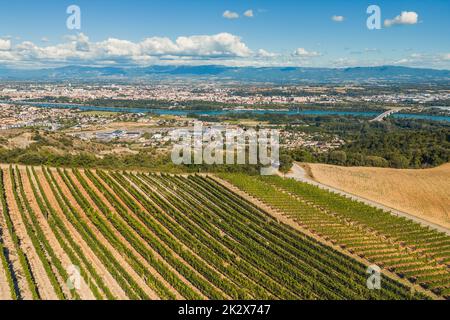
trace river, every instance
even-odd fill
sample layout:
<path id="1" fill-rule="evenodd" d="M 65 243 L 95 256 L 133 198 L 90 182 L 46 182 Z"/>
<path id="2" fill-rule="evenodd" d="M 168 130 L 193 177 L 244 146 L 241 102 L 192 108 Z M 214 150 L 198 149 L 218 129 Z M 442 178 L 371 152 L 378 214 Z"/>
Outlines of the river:
<path id="1" fill-rule="evenodd" d="M 242 110 L 244 109 L 232 110 L 228 109 L 224 110 L 193 110 L 171 109 L 133 108 L 104 107 L 100 106 L 93 106 L 73 104 L 55 103 L 24 102 L 24 104 L 45 108 L 63 108 L 78 109 L 84 111 L 102 111 L 126 113 L 152 113 L 162 115 L 177 115 L 181 116 L 190 114 L 203 115 L 212 115 L 210 116 L 237 113 L 268 114 L 298 115 L 340 115 L 344 116 L 348 115 L 360 117 L 374 118 L 381 113 L 370 111 L 350 111 L 328 110 L 272 110 L 252 109 Z M 450 116 L 444 116 L 425 114 L 417 114 L 395 113 L 389 117 L 408 119 L 420 119 L 438 121 L 445 121 L 450 122 Z M 4 103 L 9 103 L 5 101 Z"/>

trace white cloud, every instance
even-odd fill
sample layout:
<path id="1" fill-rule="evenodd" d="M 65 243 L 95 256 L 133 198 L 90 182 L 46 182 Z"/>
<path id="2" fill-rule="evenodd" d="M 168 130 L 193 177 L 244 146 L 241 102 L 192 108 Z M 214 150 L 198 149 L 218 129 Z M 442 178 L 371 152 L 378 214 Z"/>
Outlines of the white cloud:
<path id="1" fill-rule="evenodd" d="M 257 53 L 257 56 L 265 58 L 269 58 L 278 56 L 278 54 L 270 52 L 267 51 L 263 49 L 259 49 Z"/>
<path id="2" fill-rule="evenodd" d="M 254 17 L 254 13 L 252 9 L 250 9 L 244 12 L 244 16 L 248 17 L 252 18 L 250 17 Z"/>
<path id="3" fill-rule="evenodd" d="M 319 52 L 313 51 L 307 51 L 307 50 L 303 48 L 299 48 L 294 51 L 293 56 L 302 57 L 317 57 L 321 55 Z"/>
<path id="4" fill-rule="evenodd" d="M 110 38 L 105 41 L 101 42 L 96 45 L 97 50 L 109 58 L 114 58 L 127 57 L 131 58 L 140 56 L 142 53 L 140 45 L 127 40 L 122 40 L 114 38 Z M 77 45 L 77 51 L 82 51 L 84 50 L 79 50 Z M 89 46 L 89 43 L 86 44 Z"/>
<path id="5" fill-rule="evenodd" d="M 441 69 L 450 69 L 450 54 L 441 54 L 429 53 L 423 52 L 425 53 L 413 53 L 405 57 L 401 57 L 395 61 L 391 62 L 392 64 L 396 64 L 411 67 L 417 67 L 421 68 L 426 67 Z"/>
<path id="6" fill-rule="evenodd" d="M 227 10 L 223 13 L 223 17 L 227 19 L 237 19 L 239 18 L 239 14 L 235 12 L 229 11 L 231 10 Z"/>
<path id="7" fill-rule="evenodd" d="M 1 39 L 0 37 L 0 51 L 7 51 L 11 49 L 11 40 L 9 39 Z"/>
<path id="8" fill-rule="evenodd" d="M 35 68 L 71 65 L 104 66 L 143 66 L 159 64 L 172 65 L 201 65 L 212 64 L 234 66 L 295 66 L 336 67 L 398 64 L 408 66 L 429 67 L 450 69 L 450 52 L 435 53 L 431 52 L 411 52 L 407 55 L 393 58 L 387 58 L 373 54 L 362 54 L 376 51 L 370 48 L 360 49 L 358 56 L 350 55 L 341 59 L 303 48 L 298 48 L 294 52 L 274 53 L 264 49 L 251 50 L 241 38 L 229 33 L 222 33 L 210 35 L 202 35 L 184 36 L 173 39 L 166 37 L 149 37 L 137 42 L 112 37 L 101 41 L 91 41 L 87 35 L 82 34 L 66 36 L 63 41 L 57 44 L 25 41 L 18 43 L 0 37 L 0 65 Z"/>
<path id="9" fill-rule="evenodd" d="M 251 55 L 251 51 L 246 44 L 242 42 L 240 38 L 234 35 L 227 33 L 222 33 L 210 36 L 205 35 L 201 36 L 179 37 L 175 43 L 176 49 L 174 53 L 178 55 L 206 56 L 213 57 L 233 56 L 238 57 L 245 57 Z"/>
<path id="10" fill-rule="evenodd" d="M 418 22 L 418 14 L 415 12 L 402 11 L 401 14 L 397 16 L 393 19 L 387 19 L 383 22 L 385 27 L 390 27 L 396 25 L 410 25 L 417 24 Z"/>
<path id="11" fill-rule="evenodd" d="M 331 19 L 333 20 L 331 21 L 338 22 L 343 22 L 345 19 L 345 17 L 340 15 L 333 15 Z"/>
<path id="12" fill-rule="evenodd" d="M 41 40 L 43 42 L 49 42 L 50 41 L 49 38 L 45 37 L 42 37 Z"/>
<path id="13" fill-rule="evenodd" d="M 77 51 L 83 51 L 87 52 L 90 50 L 89 43 L 89 38 L 85 35 L 82 33 L 79 34 L 79 35 L 75 37 L 74 41 L 75 45 Z"/>
<path id="14" fill-rule="evenodd" d="M 114 61 L 119 64 L 146 64 L 161 60 L 201 60 L 243 58 L 252 56 L 253 52 L 248 47 L 239 37 L 228 33 L 221 33 L 213 35 L 202 35 L 179 37 L 173 41 L 166 37 L 151 37 L 138 42 L 112 38 L 98 42 L 91 42 L 85 34 L 81 34 L 65 37 L 66 42 L 57 45 L 39 46 L 29 41 L 24 41 L 11 50 L 9 55 L 0 55 L 0 61 L 16 61 L 40 63 L 83 63 L 110 64 Z M 0 39 L 0 50 L 7 50 L 11 49 L 10 41 Z"/>
<path id="15" fill-rule="evenodd" d="M 412 62 L 412 60 L 406 58 L 402 58 L 402 59 L 395 61 L 392 63 L 395 64 L 404 65 Z"/>

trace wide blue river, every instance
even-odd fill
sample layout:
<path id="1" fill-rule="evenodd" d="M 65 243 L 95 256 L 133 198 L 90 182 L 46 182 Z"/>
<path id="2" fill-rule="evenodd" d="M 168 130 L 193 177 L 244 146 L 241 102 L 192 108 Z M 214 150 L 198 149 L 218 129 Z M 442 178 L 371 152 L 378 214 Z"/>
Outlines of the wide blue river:
<path id="1" fill-rule="evenodd" d="M 295 115 L 299 114 L 308 115 L 348 115 L 362 117 L 374 118 L 381 113 L 374 112 L 352 111 L 324 110 L 262 110 L 258 109 L 248 110 L 190 110 L 170 109 L 123 108 L 81 105 L 57 103 L 36 103 L 26 102 L 27 105 L 33 105 L 37 107 L 48 108 L 72 108 L 79 109 L 83 111 L 102 111 L 126 113 L 145 113 L 147 112 L 162 115 L 180 115 L 180 116 L 189 114 L 206 115 L 221 115 L 229 113 L 242 113 L 265 114 L 272 114 Z M 409 114 L 395 113 L 390 117 L 408 119 L 421 119 L 437 121 L 446 121 L 450 122 L 450 116 L 441 116 L 425 114 Z"/>

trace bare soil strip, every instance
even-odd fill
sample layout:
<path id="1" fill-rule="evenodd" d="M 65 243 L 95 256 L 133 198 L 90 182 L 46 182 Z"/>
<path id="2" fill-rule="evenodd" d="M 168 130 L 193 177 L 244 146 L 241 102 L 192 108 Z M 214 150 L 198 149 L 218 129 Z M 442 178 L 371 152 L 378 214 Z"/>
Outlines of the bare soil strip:
<path id="1" fill-rule="evenodd" d="M 206 264 L 210 268 L 216 272 L 222 277 L 226 277 L 213 266 L 209 265 L 208 261 L 205 260 L 199 256 L 194 252 L 187 246 L 180 241 L 180 244 L 184 250 L 188 251 L 194 256 L 198 259 Z M 145 191 L 140 188 L 132 181 L 127 178 L 133 187 L 145 197 L 147 201 L 151 202 L 155 207 L 162 212 L 165 211 L 147 195 Z M 144 181 L 138 177 L 144 185 L 145 184 L 149 188 L 162 199 L 174 210 L 180 211 L 172 205 L 163 195 L 154 188 L 149 185 L 146 181 Z M 223 294 L 230 299 L 227 293 L 223 291 L 212 283 L 207 280 L 194 269 L 194 272 L 205 280 L 209 282 L 211 286 L 215 288 Z M 162 224 L 159 221 L 155 220 L 155 223 L 165 230 L 165 231 L 176 239 L 177 237 L 169 230 Z M 178 223 L 174 218 L 169 215 L 166 215 L 166 218 L 172 222 L 177 225 Z M 174 254 L 178 259 L 184 260 L 175 253 Z M 190 266 L 186 262 L 186 265 Z"/>
<path id="2" fill-rule="evenodd" d="M 176 291 L 154 268 L 149 265 L 147 261 L 141 257 L 139 253 L 135 252 L 135 254 L 143 264 L 144 263 L 152 273 L 152 274 L 158 278 L 164 285 L 167 288 L 174 294 L 175 294 L 177 299 L 184 299 L 181 294 Z M 150 250 L 158 260 L 164 262 L 168 269 L 169 269 L 182 281 L 192 288 L 196 292 L 201 295 L 201 293 L 171 266 L 155 251 L 147 244 L 142 240 L 145 244 L 146 248 Z M 92 171 L 93 173 L 97 177 L 104 187 L 114 195 L 117 201 L 119 201 L 127 210 L 129 214 L 138 220 L 134 213 L 128 208 L 109 186 L 105 184 L 95 171 Z M 102 198 L 110 210 L 115 210 L 109 202 L 103 197 Z M 143 211 L 145 210 L 138 202 L 134 202 L 140 206 Z M 91 188 L 95 188 L 94 184 L 90 184 Z M 88 179 L 84 174 L 84 178 L 88 180 Z M 150 230 L 147 229 L 149 232 L 153 234 Z M 136 234 L 137 238 L 140 236 Z M 125 192 L 127 191 L 123 189 Z"/>
<path id="3" fill-rule="evenodd" d="M 8 172 L 5 176 L 4 182 L 7 187 L 6 194 L 8 205 L 10 209 L 10 213 L 17 235 L 20 240 L 20 245 L 30 264 L 32 270 L 31 271 L 36 282 L 36 284 L 42 300 L 56 300 L 58 299 L 49 279 L 32 243 L 27 233 L 16 203 L 14 197 L 11 185 L 11 177 Z"/>
<path id="4" fill-rule="evenodd" d="M 159 279 L 165 282 L 156 270 L 146 262 L 143 258 L 136 250 L 112 224 L 108 220 L 83 188 L 75 176 L 71 171 L 70 175 L 74 183 L 78 185 L 79 189 L 93 208 L 96 210 L 99 215 L 103 217 L 106 223 L 117 239 L 124 245 L 125 245 L 132 255 L 145 265 L 148 271 Z M 158 300 L 160 299 L 156 292 L 153 291 L 137 273 L 136 274 L 135 280 L 144 291 L 150 296 L 152 300 Z M 111 212 L 117 213 L 114 208 L 110 204 L 96 188 L 84 173 L 84 171 L 80 170 L 80 173 L 92 189 L 106 205 Z M 130 272 L 135 273 L 134 269 L 130 265 Z M 176 294 L 176 291 L 172 292 Z"/>
<path id="5" fill-rule="evenodd" d="M 274 209 L 264 203 L 258 199 L 250 195 L 224 180 L 223 180 L 216 176 L 212 175 L 207 175 L 232 192 L 237 194 L 249 202 L 256 206 L 261 210 L 270 214 L 277 220 L 293 228 L 325 245 L 358 261 L 368 266 L 372 264 L 371 262 L 347 251 L 335 244 L 311 232 L 284 214 L 284 213 Z M 387 270 L 382 269 L 382 273 L 386 276 L 412 288 L 415 292 L 420 292 L 438 300 L 444 300 L 432 292 L 421 287 L 421 286 L 413 284 L 406 280 Z"/>
<path id="6" fill-rule="evenodd" d="M 61 262 L 63 267 L 67 269 L 72 263 L 66 252 L 64 252 L 52 231 L 48 223 L 40 209 L 38 204 L 35 198 L 28 179 L 26 169 L 22 167 L 21 172 L 24 189 L 28 200 L 33 210 L 36 214 L 38 221 L 42 229 L 56 256 Z M 89 287 L 83 279 L 81 279 L 80 287 L 77 291 L 80 296 L 82 300 L 94 300 L 95 298 Z M 70 296 L 70 292 L 66 284 L 67 279 L 62 279 L 60 275 L 55 272 L 57 275 L 59 280 L 62 285 L 62 289 L 68 298 Z"/>
<path id="7" fill-rule="evenodd" d="M 3 269 L 3 264 L 0 263 L 0 300 L 11 300 L 12 298 L 10 292 L 7 276 L 7 271 Z M 9 249 L 6 245 L 6 243 L 4 239 L 8 231 L 5 225 L 3 220 L 4 214 L 2 205 L 0 200 L 0 241 L 5 249 L 7 249 L 4 251 L 9 251 Z"/>
<path id="8" fill-rule="evenodd" d="M 2 230 L 2 237 L 3 243 L 6 248 L 6 253 L 9 260 L 11 264 L 12 272 L 15 277 L 15 286 L 17 287 L 22 299 L 32 300 L 32 295 L 25 278 L 21 265 L 19 261 L 17 252 L 10 234 L 8 230 L 4 215 L 7 213 L 3 213 L 0 218 L 0 227 Z M 7 167 L 1 166 L 6 177 L 7 174 Z M 5 194 L 7 189 L 5 185 Z"/>
<path id="9" fill-rule="evenodd" d="M 181 201 L 183 201 L 183 197 L 179 197 L 179 196 L 176 191 L 176 190 L 171 189 L 161 185 L 162 189 L 163 188 L 173 196 L 177 198 Z M 189 197 L 190 200 L 197 203 L 197 204 L 202 205 L 202 201 L 198 201 L 201 199 L 196 198 L 189 193 L 183 195 L 186 197 Z M 252 282 L 256 285 L 258 285 L 254 280 L 243 273 L 241 273 L 241 277 L 242 277 Z M 221 244 L 221 247 L 229 253 L 233 253 L 228 247 Z M 197 223 L 193 221 L 188 217 L 187 217 L 193 225 L 197 226 L 197 227 L 201 228 Z M 216 226 L 213 226 L 215 229 L 224 234 L 225 234 L 224 231 Z M 214 240 L 214 239 L 211 235 L 207 233 L 206 235 L 209 239 Z M 173 204 L 168 201 L 167 202 L 170 206 L 176 210 L 176 209 L 173 205 Z M 162 195 L 162 194 L 158 192 L 159 196 L 164 199 L 166 198 Z M 147 184 L 148 187 L 153 189 L 149 184 L 144 181 L 143 182 Z M 203 197 L 205 202 L 210 200 Z M 177 223 L 170 216 L 169 218 L 174 222 Z M 235 241 L 229 234 L 228 236 Z"/>
<path id="10" fill-rule="evenodd" d="M 145 282 L 134 270 L 128 263 L 121 253 L 117 251 L 101 233 L 86 215 L 82 209 L 78 204 L 74 198 L 70 195 L 70 200 L 73 206 L 78 210 L 80 215 L 82 216 L 85 222 L 89 227 L 95 234 L 100 241 L 108 250 L 113 256 L 116 260 L 126 271 L 146 294 L 152 299 L 159 299 L 156 293 L 147 286 Z M 86 199 L 97 212 L 97 213 L 101 214 L 100 211 L 91 200 L 91 199 L 83 187 L 79 182 L 73 173 L 70 170 L 66 172 L 68 173 L 77 188 Z M 55 172 L 55 177 L 59 183 L 64 184 L 61 178 L 57 172 Z M 125 240 L 119 238 L 123 244 Z M 68 194 L 70 194 L 69 188 L 67 190 Z M 64 185 L 65 189 L 67 187 Z"/>
<path id="11" fill-rule="evenodd" d="M 0 263 L 0 301 L 7 300 L 11 300 L 12 296 L 11 298 L 10 290 L 7 278 L 7 274 L 3 267 L 3 265 L 4 264 Z M 0 211 L 1 213 L 1 209 L 0 207 Z M 4 231 L 2 230 L 0 230 L 0 231 Z"/>
<path id="12" fill-rule="evenodd" d="M 47 196 L 49 201 L 70 233 L 70 236 L 77 242 L 87 259 L 91 261 L 98 274 L 102 279 L 113 295 L 119 299 L 127 299 L 127 297 L 115 280 L 110 274 L 102 263 L 82 237 L 67 219 L 62 211 L 45 178 L 41 169 L 36 169 L 36 173 L 40 182 L 41 182 L 43 189 Z M 70 197 L 70 193 L 62 181 L 58 181 L 58 175 L 55 175 L 61 189 L 64 193 L 72 202 L 76 202 Z"/>
<path id="13" fill-rule="evenodd" d="M 141 177 L 137 177 L 149 188 L 152 189 L 156 193 L 163 199 L 165 200 L 167 204 L 175 210 L 179 211 L 183 216 L 185 213 L 177 209 L 171 202 L 166 199 L 165 195 L 164 195 L 153 187 L 146 181 L 144 181 Z M 176 191 L 167 187 L 163 185 L 158 186 L 163 189 L 167 192 L 178 199 L 178 200 L 184 202 L 183 197 L 179 197 Z M 197 199 L 193 197 L 189 194 L 187 195 L 183 195 L 189 197 L 193 201 L 201 205 L 203 204 Z M 201 228 L 197 223 L 193 221 L 188 217 L 186 216 L 187 219 L 189 219 L 190 223 L 197 227 Z M 245 274 L 241 273 L 240 276 L 246 279 L 255 283 L 252 279 L 248 278 Z M 228 247 L 221 245 L 221 247 L 229 253 L 232 253 Z M 221 274 L 222 277 L 227 277 L 220 272 L 220 271 L 215 268 L 211 266 L 217 273 Z M 173 223 L 178 224 L 176 220 L 169 216 L 167 218 L 171 220 Z M 214 238 L 210 234 L 206 233 L 206 235 L 209 239 L 214 240 Z M 224 231 L 214 225 L 214 228 L 220 232 Z M 154 205 L 159 208 L 157 204 Z M 203 259 L 203 261 L 208 262 Z"/>
<path id="14" fill-rule="evenodd" d="M 12 272 L 15 277 L 14 281 L 20 293 L 24 299 L 32 299 L 31 293 L 29 290 L 28 285 L 22 271 L 21 267 L 16 250 L 10 235 L 7 228 L 5 220 L 3 214 L 0 218 L 0 227 L 3 233 L 2 236 L 3 244 L 6 249 L 5 253 L 11 264 Z"/>
<path id="15" fill-rule="evenodd" d="M 202 295 L 200 291 L 181 275 L 171 266 L 155 251 L 147 244 L 145 240 L 141 238 L 139 234 L 135 233 L 135 236 L 140 239 L 147 249 L 151 251 L 157 259 L 164 263 L 178 278 L 199 294 Z M 103 202 L 107 205 L 108 209 L 113 212 L 117 212 L 110 202 L 106 199 L 85 174 L 86 173 L 79 171 L 82 175 L 89 184 L 89 185 L 99 196 Z M 114 194 L 116 199 L 126 208 L 128 213 L 134 218 L 139 221 L 139 219 L 115 194 L 106 184 L 102 183 L 106 188 Z M 167 251 L 168 250 L 179 260 L 184 262 L 188 266 L 177 254 L 167 247 Z M 147 228 L 146 230 L 153 236 L 157 239 L 157 236 Z M 155 270 L 151 267 L 151 270 L 153 270 L 154 274 L 159 275 Z M 127 223 L 121 218 L 118 214 L 118 218 L 125 223 Z M 136 255 L 140 257 L 140 256 L 136 251 Z M 148 263 L 145 264 L 150 267 Z M 177 293 L 180 297 L 182 296 L 178 293 Z M 97 176 L 100 181 L 102 180 Z M 128 244 L 125 239 L 123 240 Z M 197 273 L 193 268 L 192 270 Z M 160 244 L 163 244 L 162 240 Z M 113 226 L 111 227 L 115 230 Z"/>
<path id="16" fill-rule="evenodd" d="M 207 279 L 206 279 L 193 268 L 182 258 L 170 248 L 167 246 L 166 248 L 172 253 L 174 257 L 181 261 L 188 267 L 198 276 L 209 282 Z M 185 278 L 169 265 L 168 266 L 179 278 L 181 280 L 197 293 L 202 296 L 204 295 Z M 145 193 L 130 181 L 130 182 L 138 192 L 140 192 L 149 201 L 163 212 L 165 212 L 154 203 L 148 197 Z M 201 260 L 207 264 L 209 264 L 202 259 L 181 242 L 179 242 L 183 249 L 187 251 L 194 256 L 200 260 Z M 152 220 L 166 232 L 166 233 L 170 235 L 176 239 L 176 238 L 165 226 L 161 224 L 155 219 Z M 116 195 L 116 197 L 120 202 L 135 219 L 139 221 L 140 219 L 119 199 Z M 152 213 L 147 211 L 138 201 L 134 201 L 142 210 L 150 215 L 154 213 Z M 156 238 L 158 238 L 152 231 L 147 228 L 145 229 Z M 126 193 L 132 198 L 134 197 L 126 191 L 123 187 L 122 190 Z M 213 287 L 220 291 L 217 287 L 210 283 Z M 171 219 L 169 214 L 167 218 Z M 109 187 L 107 188 L 114 193 Z M 162 245 L 165 242 L 161 241 Z M 105 182 L 102 184 L 106 186 Z M 157 256 L 162 259 L 159 255 Z M 226 295 L 226 293 L 222 293 Z"/>

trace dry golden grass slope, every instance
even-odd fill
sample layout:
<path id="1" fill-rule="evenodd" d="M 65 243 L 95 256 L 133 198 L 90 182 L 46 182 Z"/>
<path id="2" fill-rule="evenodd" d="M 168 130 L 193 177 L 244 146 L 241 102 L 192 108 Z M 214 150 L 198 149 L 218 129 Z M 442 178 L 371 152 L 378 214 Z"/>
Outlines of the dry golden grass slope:
<path id="1" fill-rule="evenodd" d="M 430 169 L 401 169 L 358 167 L 344 167 L 320 164 L 304 164 L 306 170 L 314 180 L 321 183 L 385 205 L 392 208 L 409 213 L 445 227 L 450 228 L 450 162 L 439 167 Z"/>

